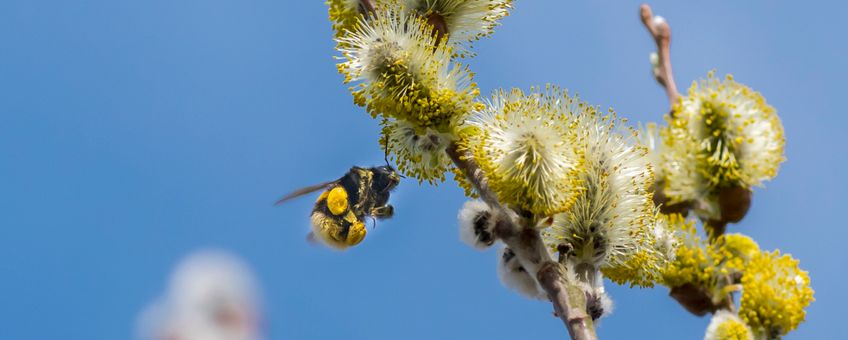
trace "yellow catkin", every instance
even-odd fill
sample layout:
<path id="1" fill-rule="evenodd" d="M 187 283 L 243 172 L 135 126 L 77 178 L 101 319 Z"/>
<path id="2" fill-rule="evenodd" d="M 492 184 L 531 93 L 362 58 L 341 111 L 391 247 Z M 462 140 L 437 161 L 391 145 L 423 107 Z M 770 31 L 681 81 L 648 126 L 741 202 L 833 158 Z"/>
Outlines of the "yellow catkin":
<path id="1" fill-rule="evenodd" d="M 548 216 L 566 210 L 575 200 L 580 187 L 576 169 L 580 167 L 581 157 L 575 145 L 575 134 L 569 133 L 571 126 L 570 117 L 584 112 L 576 112 L 577 98 L 560 89 L 551 87 L 543 91 L 533 88 L 527 93 L 517 89 L 495 91 L 485 108 L 474 113 L 461 130 L 462 150 L 470 153 L 486 177 L 489 187 L 503 203 L 543 216 Z M 531 123 L 535 129 L 526 129 Z"/>
<path id="2" fill-rule="evenodd" d="M 716 315 L 708 328 L 705 340 L 753 340 L 753 335 L 749 327 L 737 317 L 725 311 Z M 721 313 L 728 313 L 729 315 L 724 315 Z"/>
<path id="3" fill-rule="evenodd" d="M 750 188 L 774 177 L 780 164 L 784 159 L 784 134 L 782 125 L 774 108 L 768 105 L 761 94 L 735 81 L 728 75 L 723 81 L 710 72 L 707 78 L 693 83 L 686 96 L 681 97 L 674 107 L 672 113 L 665 117 L 669 125 L 662 132 L 664 142 L 663 171 L 665 176 L 664 191 L 672 204 L 687 201 L 697 201 L 695 212 L 702 218 L 715 219 L 719 217 L 718 204 L 718 194 L 721 189 L 732 187 Z"/>
<path id="4" fill-rule="evenodd" d="M 697 235 L 697 230 L 695 226 L 695 220 L 683 221 L 682 217 L 677 217 L 679 223 L 675 224 L 678 235 L 678 243 L 675 251 L 674 258 L 664 270 L 662 275 L 663 284 L 672 288 L 682 286 L 688 283 L 704 286 L 708 286 L 712 285 L 713 278 L 712 274 L 714 271 L 711 258 L 708 253 L 710 251 L 704 245 L 702 238 Z"/>
<path id="5" fill-rule="evenodd" d="M 355 28 L 361 15 L 356 5 L 359 1 L 341 0 L 328 0 L 326 3 L 328 7 L 328 14 L 336 37 L 340 37 Z"/>
<path id="6" fill-rule="evenodd" d="M 810 279 L 808 273 L 798 267 L 799 261 L 788 255 L 781 255 L 779 251 L 772 252 L 762 252 L 755 255 L 747 265 L 742 280 L 743 291 L 740 303 L 739 315 L 752 329 L 755 333 L 767 336 L 778 337 L 795 329 L 804 319 L 806 314 L 805 309 L 813 300 L 813 291 L 810 287 Z"/>

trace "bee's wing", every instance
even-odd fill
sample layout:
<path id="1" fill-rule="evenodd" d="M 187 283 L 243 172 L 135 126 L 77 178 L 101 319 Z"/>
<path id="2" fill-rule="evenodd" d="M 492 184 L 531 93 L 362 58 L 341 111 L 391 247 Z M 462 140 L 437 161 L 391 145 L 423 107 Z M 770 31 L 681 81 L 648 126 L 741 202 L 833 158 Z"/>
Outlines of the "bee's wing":
<path id="1" fill-rule="evenodd" d="M 320 190 L 324 189 L 338 182 L 336 181 L 327 182 L 315 185 L 302 188 L 288 194 L 277 201 L 275 205 L 281 204 L 291 199 L 304 195 Z"/>
<path id="2" fill-rule="evenodd" d="M 307 242 L 312 245 L 315 246 L 324 246 L 324 243 L 320 241 L 317 237 L 313 232 L 309 232 L 306 237 Z"/>

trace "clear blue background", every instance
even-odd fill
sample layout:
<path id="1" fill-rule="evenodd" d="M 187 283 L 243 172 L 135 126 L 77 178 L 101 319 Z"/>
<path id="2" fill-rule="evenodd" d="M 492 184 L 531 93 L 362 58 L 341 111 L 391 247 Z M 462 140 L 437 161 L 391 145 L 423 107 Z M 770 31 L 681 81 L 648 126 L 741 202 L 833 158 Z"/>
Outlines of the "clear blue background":
<path id="1" fill-rule="evenodd" d="M 215 246 L 235 251 L 253 266 L 264 288 L 269 339 L 493 339 L 564 338 L 564 330 L 549 304 L 525 300 L 502 287 L 496 276 L 494 251 L 479 253 L 459 243 L 455 223 L 455 214 L 465 199 L 452 180 L 434 188 L 408 181 L 393 196 L 397 217 L 379 225 L 362 246 L 341 254 L 305 243 L 311 198 L 273 209 L 273 200 L 296 187 L 338 177 L 352 165 L 381 164 L 376 122 L 356 107 L 336 71 L 330 27 L 322 1 L 215 0 L 81 1 L 3 0 L 0 4 L 0 312 L 2 339 L 131 339 L 139 311 L 165 290 L 166 279 L 178 259 L 198 247 Z M 846 35 L 844 2 L 812 3 L 761 1 L 725 1 L 707 4 L 657 1 L 653 9 L 672 23 L 675 76 L 682 89 L 714 68 L 762 92 L 779 112 L 786 130 L 788 159 L 777 178 L 756 191 L 754 205 L 742 224 L 729 229 L 751 235 L 766 249 L 779 248 L 797 257 L 811 274 L 817 301 L 810 306 L 807 321 L 787 339 L 830 339 L 846 337 L 844 322 L 848 268 L 844 251 L 848 232 L 843 217 L 848 157 L 845 147 Z M 632 121 L 658 121 L 667 108 L 665 94 L 651 78 L 648 57 L 654 46 L 638 19 L 638 1 L 520 1 L 495 35 L 476 44 L 479 56 L 469 61 L 484 94 L 496 88 L 556 83 L 579 92 L 589 103 L 612 107 Z M 601 338 L 700 339 L 709 319 L 689 315 L 667 296 L 667 288 L 632 289 L 610 286 L 618 310 L 598 327 Z"/>

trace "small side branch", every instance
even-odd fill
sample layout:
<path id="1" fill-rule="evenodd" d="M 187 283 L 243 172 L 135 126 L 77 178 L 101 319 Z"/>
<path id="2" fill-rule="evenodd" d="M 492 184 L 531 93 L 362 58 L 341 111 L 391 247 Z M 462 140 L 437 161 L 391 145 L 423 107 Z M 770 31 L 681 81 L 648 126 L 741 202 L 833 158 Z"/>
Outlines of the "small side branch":
<path id="1" fill-rule="evenodd" d="M 657 82 L 665 88 L 671 109 L 680 97 L 673 76 L 670 55 L 671 30 L 669 25 L 662 17 L 654 16 L 650 6 L 643 3 L 640 8 L 640 16 L 642 22 L 655 41 L 657 48 L 656 61 L 652 57 L 653 71 Z M 750 190 L 734 187 L 721 189 L 719 196 L 719 202 L 721 214 L 719 219 L 702 221 L 709 235 L 710 244 L 714 242 L 724 234 L 728 223 L 735 223 L 742 219 L 750 206 L 751 194 Z M 715 303 L 713 293 L 704 287 L 694 284 L 688 283 L 681 286 L 672 288 L 669 295 L 682 305 L 686 310 L 695 315 L 700 316 L 722 309 L 733 311 L 735 307 L 732 292 Z M 692 208 L 690 202 L 685 202 L 670 206 L 665 205 L 667 199 L 662 190 L 662 185 L 657 185 L 655 189 L 654 200 L 656 204 L 663 204 L 662 211 L 666 213 L 684 212 Z M 733 279 L 729 277 L 725 279 L 728 285 L 734 284 Z M 673 109 L 670 115 L 675 115 Z"/>
<path id="2" fill-rule="evenodd" d="M 642 4 L 640 10 L 641 20 L 655 41 L 657 48 L 657 53 L 658 59 L 656 65 L 654 65 L 654 75 L 657 81 L 665 88 L 670 107 L 674 105 L 678 98 L 679 94 L 673 76 L 670 55 L 671 30 L 669 25 L 662 17 L 654 16 L 649 5 Z"/>

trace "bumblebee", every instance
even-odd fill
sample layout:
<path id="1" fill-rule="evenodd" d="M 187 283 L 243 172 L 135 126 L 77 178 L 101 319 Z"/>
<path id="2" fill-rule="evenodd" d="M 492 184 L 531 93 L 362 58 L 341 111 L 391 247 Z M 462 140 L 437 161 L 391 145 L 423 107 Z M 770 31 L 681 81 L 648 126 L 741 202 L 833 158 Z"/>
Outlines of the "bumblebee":
<path id="1" fill-rule="evenodd" d="M 369 168 L 353 167 L 342 177 L 337 180 L 299 189 L 285 196 L 276 203 L 279 204 L 291 199 L 320 190 L 324 190 L 315 203 L 311 216 L 312 231 L 307 239 L 320 241 L 333 248 L 344 249 L 358 244 L 366 237 L 365 218 L 385 219 L 392 217 L 394 210 L 388 203 L 390 193 L 399 183 L 401 176 L 389 165 Z"/>

